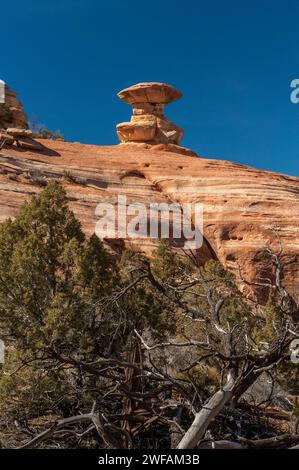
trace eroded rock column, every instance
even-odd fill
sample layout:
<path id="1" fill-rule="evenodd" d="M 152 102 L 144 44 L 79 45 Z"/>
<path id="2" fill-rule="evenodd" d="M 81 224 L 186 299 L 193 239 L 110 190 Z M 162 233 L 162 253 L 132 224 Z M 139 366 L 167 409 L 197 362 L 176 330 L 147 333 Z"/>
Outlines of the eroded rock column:
<path id="1" fill-rule="evenodd" d="M 181 92 L 169 85 L 163 83 L 150 82 L 146 83 L 140 83 L 120 91 L 117 95 L 120 99 L 132 106 L 133 112 L 130 122 L 121 123 L 116 126 L 119 139 L 121 143 L 136 142 L 143 142 L 151 144 L 160 144 L 162 143 L 179 145 L 183 135 L 183 129 L 177 126 L 165 117 L 164 112 L 164 105 L 170 103 L 178 99 L 182 96 Z"/>

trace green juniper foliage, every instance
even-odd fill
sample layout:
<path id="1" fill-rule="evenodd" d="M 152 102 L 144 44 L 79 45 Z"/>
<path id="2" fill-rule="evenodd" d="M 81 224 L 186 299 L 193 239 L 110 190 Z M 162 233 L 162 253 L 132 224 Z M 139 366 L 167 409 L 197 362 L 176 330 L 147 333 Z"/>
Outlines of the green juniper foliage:
<path id="1" fill-rule="evenodd" d="M 268 302 L 258 315 L 236 286 L 233 275 L 227 272 L 219 262 L 212 260 L 199 267 L 173 249 L 167 240 L 162 240 L 150 260 L 130 251 L 124 251 L 119 261 L 110 256 L 96 235 L 85 237 L 79 222 L 69 208 L 65 190 L 55 180 L 22 207 L 14 220 L 7 220 L 0 225 L 0 336 L 6 347 L 5 363 L 0 367 L 0 441 L 6 447 L 16 447 L 62 418 L 89 413 L 92 408 L 103 421 L 98 428 L 79 422 L 76 428 L 52 435 L 51 439 L 40 446 L 81 447 L 166 447 L 172 444 L 177 407 L 183 409 L 182 424 L 187 430 L 194 417 L 190 409 L 199 410 L 223 382 L 223 377 L 229 367 L 239 384 L 246 381 L 244 391 L 256 381 L 261 355 L 277 351 L 267 364 L 276 365 L 275 380 L 291 392 L 298 381 L 298 367 L 283 361 L 288 345 L 281 335 L 287 324 L 277 294 L 270 294 Z M 220 416 L 216 425 L 222 430 Z M 172 343 L 184 343 L 177 347 Z"/>
<path id="2" fill-rule="evenodd" d="M 132 345 L 132 333 L 135 327 L 140 332 L 149 327 L 160 337 L 166 329 L 167 320 L 163 316 L 163 304 L 154 293 L 141 284 L 122 296 L 122 290 L 128 281 L 125 265 L 121 266 L 109 257 L 101 242 L 95 235 L 87 239 L 73 213 L 69 210 L 65 190 L 56 182 L 51 182 L 46 189 L 23 206 L 14 220 L 8 220 L 0 225 L 0 336 L 6 343 L 6 361 L 0 373 L 0 408 L 2 416 L 7 420 L 7 426 L 17 418 L 21 421 L 51 413 L 65 416 L 84 411 L 109 385 L 104 379 L 85 373 L 73 361 L 93 362 L 99 358 L 111 357 L 124 360 Z M 107 407 L 121 410 L 121 401 L 115 399 L 114 403 L 107 399 Z M 106 410 L 106 404 L 104 399 L 101 406 Z"/>

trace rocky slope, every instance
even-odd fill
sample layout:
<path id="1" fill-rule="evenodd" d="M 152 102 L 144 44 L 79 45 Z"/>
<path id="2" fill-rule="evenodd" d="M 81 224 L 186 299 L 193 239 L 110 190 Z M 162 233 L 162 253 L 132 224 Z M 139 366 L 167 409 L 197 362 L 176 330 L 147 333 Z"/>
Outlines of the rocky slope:
<path id="1" fill-rule="evenodd" d="M 22 106 L 12 91 L 6 86 L 4 114 L 10 121 L 0 120 L 0 220 L 13 216 L 23 202 L 46 185 L 49 179 L 58 179 L 67 190 L 71 206 L 80 220 L 87 234 L 94 233 L 98 218 L 95 213 L 98 202 L 107 202 L 116 205 L 119 195 L 127 195 L 127 204 L 134 202 L 145 203 L 148 207 L 151 202 L 166 203 L 202 203 L 204 207 L 204 244 L 195 254 L 199 263 L 215 257 L 237 275 L 242 288 L 265 299 L 265 290 L 257 286 L 251 286 L 241 281 L 242 277 L 249 281 L 268 278 L 273 275 L 265 247 L 270 247 L 276 252 L 282 245 L 284 268 L 284 284 L 299 301 L 299 179 L 228 162 L 196 157 L 195 153 L 178 145 L 184 132 L 164 116 L 164 106 L 182 96 L 180 91 L 169 85 L 157 82 L 136 84 L 119 92 L 118 97 L 131 106 L 133 114 L 130 122 L 117 125 L 117 132 L 122 145 L 107 147 L 34 139 L 28 128 L 27 120 Z M 106 242 L 112 251 L 119 253 L 125 244 L 150 255 L 158 240 L 147 238 L 124 239 L 109 232 Z M 171 240 L 178 250 L 183 244 L 184 240 Z M 152 217 L 148 213 L 147 222 Z"/>
<path id="2" fill-rule="evenodd" d="M 58 179 L 67 190 L 72 208 L 82 223 L 87 234 L 93 233 L 98 219 L 95 214 L 97 203 L 105 201 L 115 204 L 119 195 L 126 195 L 129 202 L 202 202 L 204 206 L 204 244 L 196 255 L 201 262 L 214 257 L 218 258 L 225 266 L 239 275 L 240 271 L 249 280 L 270 276 L 269 260 L 264 247 L 271 245 L 273 249 L 278 250 L 279 238 L 282 244 L 284 267 L 284 284 L 299 301 L 299 178 L 263 171 L 229 162 L 202 158 L 177 153 L 178 149 L 166 145 L 152 146 L 144 144 L 131 144 L 106 147 L 56 141 L 38 140 L 36 150 L 28 150 L 16 145 L 4 147 L 0 155 L 0 216 L 2 220 L 14 215 L 22 203 L 44 186 L 49 179 Z M 125 243 L 148 253 L 155 247 L 156 240 L 143 240 L 137 239 Z M 107 241 L 113 250 L 120 250 L 124 241 L 115 239 Z M 257 293 L 262 296 L 264 292 L 257 289 Z M 244 288 L 250 288 L 241 282 Z"/>

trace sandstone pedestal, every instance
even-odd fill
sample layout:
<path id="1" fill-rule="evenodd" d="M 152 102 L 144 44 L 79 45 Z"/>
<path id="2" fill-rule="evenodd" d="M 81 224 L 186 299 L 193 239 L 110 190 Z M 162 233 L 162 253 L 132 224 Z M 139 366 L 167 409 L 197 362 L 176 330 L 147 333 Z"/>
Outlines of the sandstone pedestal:
<path id="1" fill-rule="evenodd" d="M 169 103 L 183 96 L 178 90 L 171 86 L 163 83 L 149 82 L 147 83 L 140 83 L 120 91 L 117 96 L 122 100 L 132 106 L 133 112 L 130 122 L 121 123 L 116 126 L 119 139 L 121 143 L 136 142 L 141 142 L 151 144 L 170 144 L 179 145 L 183 135 L 183 130 L 174 124 L 164 116 L 164 106 Z"/>

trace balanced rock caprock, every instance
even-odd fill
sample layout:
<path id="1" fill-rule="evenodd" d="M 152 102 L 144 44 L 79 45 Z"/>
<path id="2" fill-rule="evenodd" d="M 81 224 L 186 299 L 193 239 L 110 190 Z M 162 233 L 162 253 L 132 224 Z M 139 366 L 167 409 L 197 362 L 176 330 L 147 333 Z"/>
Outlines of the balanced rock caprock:
<path id="1" fill-rule="evenodd" d="M 133 112 L 130 122 L 121 123 L 116 126 L 119 139 L 121 143 L 136 142 L 142 142 L 152 144 L 172 144 L 179 145 L 184 133 L 182 129 L 174 124 L 164 116 L 164 105 L 180 98 L 183 95 L 177 89 L 167 84 L 154 82 L 148 82 L 146 83 L 140 83 L 120 91 L 117 95 L 120 99 L 132 106 Z"/>

